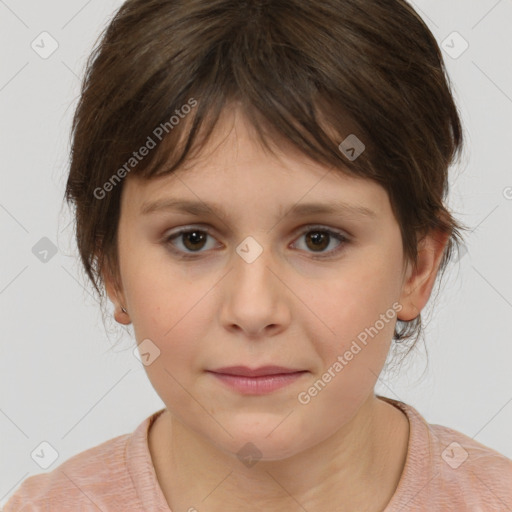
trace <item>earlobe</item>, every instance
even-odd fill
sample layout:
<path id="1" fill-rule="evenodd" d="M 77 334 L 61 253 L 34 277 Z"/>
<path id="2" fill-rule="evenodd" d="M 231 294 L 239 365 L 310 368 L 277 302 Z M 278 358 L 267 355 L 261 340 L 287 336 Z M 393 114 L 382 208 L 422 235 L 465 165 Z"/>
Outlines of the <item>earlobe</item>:
<path id="1" fill-rule="evenodd" d="M 415 266 L 411 263 L 408 269 L 406 278 L 403 285 L 402 292 L 399 302 L 403 306 L 398 319 L 402 321 L 410 321 L 416 319 L 427 303 L 430 297 L 444 252 L 451 234 L 436 230 L 426 235 L 419 241 L 418 246 L 417 264 Z"/>
<path id="2" fill-rule="evenodd" d="M 124 325 L 127 325 L 131 323 L 130 317 L 126 309 L 120 305 L 116 304 L 115 306 L 114 317 L 117 322 Z"/>

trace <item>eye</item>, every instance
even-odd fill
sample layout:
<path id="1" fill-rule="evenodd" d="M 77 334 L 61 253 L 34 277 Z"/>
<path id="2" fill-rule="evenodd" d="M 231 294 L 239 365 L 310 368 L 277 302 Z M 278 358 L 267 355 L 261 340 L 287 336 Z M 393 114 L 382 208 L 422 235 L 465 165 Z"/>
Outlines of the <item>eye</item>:
<path id="1" fill-rule="evenodd" d="M 213 249 L 215 245 L 208 247 L 208 238 L 214 238 L 206 227 L 200 228 L 185 228 L 164 237 L 164 243 L 169 247 L 172 252 L 180 255 L 183 259 L 193 258 L 204 250 Z M 323 227 L 316 227 L 311 227 L 307 230 L 302 232 L 298 239 L 305 237 L 306 252 L 310 251 L 319 254 L 312 257 L 316 258 L 322 258 L 329 257 L 341 251 L 349 240 L 348 237 L 339 232 Z M 333 250 L 325 251 L 332 243 L 333 240 L 337 241 L 337 245 Z"/>
<path id="2" fill-rule="evenodd" d="M 324 258 L 332 256 L 341 251 L 349 240 L 348 237 L 339 232 L 320 226 L 309 227 L 307 231 L 303 232 L 299 238 L 305 237 L 305 244 L 308 249 L 312 249 L 314 253 L 320 254 L 313 257 L 317 258 Z M 324 250 L 329 247 L 334 238 L 339 244 L 332 250 L 328 251 Z"/>
<path id="3" fill-rule="evenodd" d="M 206 241 L 209 236 L 211 236 L 208 230 L 204 228 L 201 229 L 197 228 L 187 228 L 165 237 L 165 243 L 169 245 L 170 248 L 173 252 L 181 254 L 185 258 L 190 257 L 189 254 L 198 253 L 207 245 Z M 176 249 L 173 242 L 175 239 L 179 242 L 177 245 L 181 244 L 184 249 Z M 192 251 L 189 253 L 186 251 Z"/>

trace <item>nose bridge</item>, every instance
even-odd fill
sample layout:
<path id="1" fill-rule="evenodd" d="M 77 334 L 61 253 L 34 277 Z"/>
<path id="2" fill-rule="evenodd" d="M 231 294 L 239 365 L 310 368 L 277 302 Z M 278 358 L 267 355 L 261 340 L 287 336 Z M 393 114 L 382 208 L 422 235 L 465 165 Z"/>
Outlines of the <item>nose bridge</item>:
<path id="1" fill-rule="evenodd" d="M 253 237 L 249 236 L 236 247 L 231 274 L 228 284 L 229 290 L 224 296 L 225 300 L 222 306 L 221 320 L 225 327 L 231 329 L 236 326 L 248 335 L 254 335 L 263 333 L 267 327 L 272 326 L 275 332 L 279 331 L 289 323 L 290 313 L 285 303 L 284 288 L 282 284 L 275 274 L 280 272 L 276 267 L 276 260 L 273 255 L 268 241 L 270 237 L 266 238 L 267 242 L 260 243 Z"/>
<path id="2" fill-rule="evenodd" d="M 244 287 L 247 285 L 249 289 L 262 293 L 268 288 L 273 288 L 271 281 L 274 277 L 269 268 L 276 265 L 267 238 L 266 242 L 262 236 L 258 237 L 260 241 L 256 240 L 253 236 L 247 236 L 236 248 L 236 255 L 234 259 L 235 269 L 235 282 Z"/>

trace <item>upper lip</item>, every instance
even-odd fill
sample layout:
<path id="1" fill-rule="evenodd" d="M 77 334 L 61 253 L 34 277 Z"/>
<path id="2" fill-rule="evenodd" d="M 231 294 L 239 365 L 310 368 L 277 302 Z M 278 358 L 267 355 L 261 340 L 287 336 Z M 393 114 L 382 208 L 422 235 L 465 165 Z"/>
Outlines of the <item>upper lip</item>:
<path id="1" fill-rule="evenodd" d="M 254 377 L 268 375 L 284 374 L 300 372 L 305 370 L 294 369 L 278 366 L 270 365 L 252 369 L 245 366 L 236 366 L 224 367 L 213 370 L 210 370 L 211 372 L 218 373 L 241 376 Z"/>

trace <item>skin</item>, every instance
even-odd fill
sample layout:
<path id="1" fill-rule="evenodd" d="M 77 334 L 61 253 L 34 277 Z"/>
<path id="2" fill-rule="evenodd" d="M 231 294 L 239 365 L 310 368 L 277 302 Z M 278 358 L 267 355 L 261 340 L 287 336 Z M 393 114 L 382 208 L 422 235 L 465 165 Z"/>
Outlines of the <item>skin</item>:
<path id="1" fill-rule="evenodd" d="M 420 242 L 417 268 L 404 260 L 400 230 L 384 188 L 370 180 L 355 178 L 317 164 L 283 141 L 272 155 L 260 145 L 251 125 L 236 108 L 223 116 L 201 154 L 172 175 L 145 181 L 130 175 L 124 184 L 118 233 L 119 268 L 117 280 L 111 270 L 104 273 L 106 289 L 115 307 L 116 321 L 133 325 L 137 343 L 149 338 L 161 353 L 145 370 L 153 386 L 167 407 L 149 431 L 149 446 L 159 484 L 173 512 L 328 510 L 380 512 L 396 490 L 405 463 L 409 433 L 408 419 L 400 410 L 374 396 L 374 387 L 389 350 L 396 319 L 389 321 L 308 404 L 301 404 L 297 397 L 325 373 L 365 328 L 372 326 L 397 301 L 402 307 L 398 315 L 403 321 L 415 318 L 428 301 L 448 236 L 433 232 Z M 309 371 L 287 387 L 261 396 L 245 396 L 233 391 L 205 370 L 239 364 L 254 367 L 271 364 Z M 297 203 L 338 201 L 365 206 L 375 211 L 375 218 L 312 214 L 302 218 L 286 212 Z M 144 203 L 170 197 L 222 204 L 226 215 L 180 213 L 169 209 L 141 215 Z M 264 251 L 250 264 L 237 254 L 236 247 L 251 235 Z M 318 249 L 308 236 L 319 232 L 319 227 L 351 235 L 341 244 L 332 236 Z M 212 229 L 202 243 L 185 236 L 166 241 L 180 227 L 206 228 Z M 259 449 L 260 459 L 249 468 L 236 454 L 249 441 Z M 169 248 L 196 256 L 186 261 Z"/>

